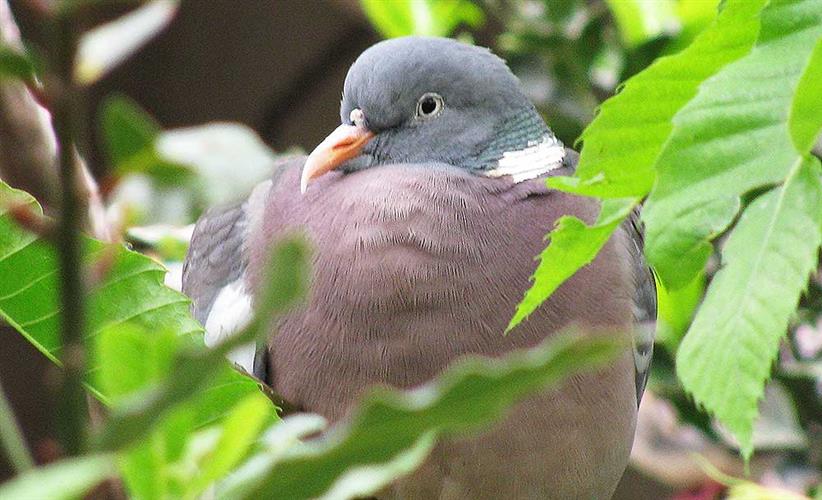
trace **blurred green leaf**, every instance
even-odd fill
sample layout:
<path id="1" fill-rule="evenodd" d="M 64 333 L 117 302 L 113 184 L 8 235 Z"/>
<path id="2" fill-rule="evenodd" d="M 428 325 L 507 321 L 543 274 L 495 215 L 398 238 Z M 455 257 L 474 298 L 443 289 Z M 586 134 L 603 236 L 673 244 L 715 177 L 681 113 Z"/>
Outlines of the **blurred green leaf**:
<path id="1" fill-rule="evenodd" d="M 424 434 L 408 449 L 399 453 L 392 459 L 384 463 L 351 468 L 337 479 L 329 490 L 319 497 L 322 500 L 344 500 L 361 498 L 378 493 L 382 489 L 388 486 L 396 479 L 410 474 L 419 467 L 433 449 L 436 443 L 436 434 L 431 431 Z"/>
<path id="2" fill-rule="evenodd" d="M 35 67 L 31 60 L 24 54 L 9 47 L 0 45 L 0 79 L 5 78 L 12 78 L 19 79 L 26 82 L 33 80 L 35 75 Z"/>
<path id="3" fill-rule="evenodd" d="M 262 318 L 257 317 L 256 322 L 261 323 L 257 328 L 265 328 L 269 326 L 270 318 L 279 315 L 306 297 L 308 293 L 310 251 L 308 242 L 300 236 L 296 236 L 280 241 L 271 249 L 267 265 L 265 280 L 265 286 L 261 295 L 260 308 Z M 236 346 L 244 343 L 236 341 Z M 253 340 L 252 337 L 245 340 Z"/>
<path id="4" fill-rule="evenodd" d="M 159 125 L 152 118 L 142 111 L 134 101 L 123 95 L 108 96 L 102 105 L 101 120 L 102 128 L 112 160 L 118 164 L 127 162 L 131 158 L 152 147 L 154 141 L 161 130 Z"/>
<path id="5" fill-rule="evenodd" d="M 102 330 L 93 348 L 95 349 L 93 367 L 94 383 L 112 404 L 116 404 L 127 396 L 150 385 L 159 383 L 172 371 L 174 358 L 181 346 L 182 338 L 171 330 L 162 329 L 150 332 L 129 324 L 124 324 Z"/>
<path id="6" fill-rule="evenodd" d="M 165 185 L 181 184 L 192 172 L 182 165 L 164 159 L 157 150 L 156 144 L 161 132 L 160 126 L 131 99 L 121 95 L 106 97 L 101 107 L 100 124 L 110 160 L 114 163 L 115 171 L 120 175 L 132 173 L 144 173 Z"/>
<path id="7" fill-rule="evenodd" d="M 219 438 L 215 445 L 202 455 L 199 461 L 201 465 L 200 469 L 189 484 L 185 491 L 184 498 L 196 498 L 212 484 L 230 473 L 248 454 L 259 437 L 265 425 L 271 423 L 270 412 L 272 405 L 266 398 L 260 395 L 248 397 L 235 406 L 219 427 Z"/>
<path id="8" fill-rule="evenodd" d="M 807 500 L 806 496 L 794 492 L 787 489 L 777 487 L 760 485 L 750 481 L 740 480 L 733 483 L 728 492 L 727 500 Z"/>
<path id="9" fill-rule="evenodd" d="M 208 391 L 225 390 L 236 384 L 247 384 L 253 381 L 232 371 L 236 377 L 228 382 L 220 380 L 223 368 L 227 366 L 225 356 L 235 347 L 262 339 L 270 332 L 270 323 L 303 298 L 307 292 L 308 268 L 308 251 L 303 240 L 295 238 L 282 241 L 272 248 L 266 284 L 256 316 L 249 327 L 211 349 L 182 349 L 174 359 L 174 376 L 165 378 L 162 383 L 133 394 L 113 410 L 106 424 L 96 437 L 96 445 L 102 449 L 116 449 L 132 443 L 160 421 L 165 411 L 194 393 L 199 403 L 197 414 L 203 420 L 210 410 L 219 418 L 226 409 L 222 404 L 226 397 Z M 213 401 L 215 408 L 209 408 Z"/>
<path id="10" fill-rule="evenodd" d="M 484 22 L 484 13 L 478 6 L 468 0 L 361 0 L 361 5 L 366 15 L 383 37 L 390 38 L 412 35 L 443 36 L 448 36 L 461 24 L 476 28 Z"/>
<path id="11" fill-rule="evenodd" d="M 180 346 L 182 338 L 168 329 L 150 333 L 142 329 L 127 325 L 121 325 L 103 331 L 95 345 L 95 364 L 100 368 L 94 372 L 97 383 L 109 398 L 114 407 L 130 395 L 148 386 L 158 384 L 172 372 L 174 357 Z M 135 498 L 168 498 L 171 486 L 167 468 L 180 454 L 194 426 L 194 416 L 190 412 L 172 416 L 144 437 L 137 445 L 119 453 L 118 463 L 123 481 L 130 495 Z"/>
<path id="12" fill-rule="evenodd" d="M 607 200 L 603 203 L 597 222 L 590 226 L 574 216 L 563 216 L 549 235 L 550 243 L 540 256 L 540 262 L 533 276 L 533 284 L 526 293 L 522 301 L 518 304 L 517 309 L 506 330 L 509 332 L 542 304 L 558 287 L 578 270 L 592 261 L 613 232 L 631 212 L 638 201 L 629 199 Z"/>
<path id="13" fill-rule="evenodd" d="M 161 258 L 164 263 L 175 262 L 183 262 L 185 258 L 191 236 L 192 226 L 179 227 L 168 224 L 157 224 L 148 226 L 133 226 L 128 228 L 126 236 L 128 241 L 136 245 L 140 250 L 149 249 Z"/>
<path id="14" fill-rule="evenodd" d="M 203 380 L 196 394 L 181 394 L 166 408 L 159 408 L 150 426 L 144 427 L 138 441 L 118 453 L 118 461 L 124 482 L 130 494 L 136 498 L 180 497 L 185 492 L 200 492 L 227 473 L 226 464 L 232 465 L 242 458 L 249 448 L 249 441 L 257 438 L 263 426 L 276 420 L 275 408 L 265 395 L 258 390 L 256 382 L 236 372 L 222 359 L 211 361 L 216 370 L 205 370 L 191 375 Z M 99 368 L 93 372 L 100 387 L 109 396 L 115 416 L 121 405 L 131 404 L 135 397 L 139 399 L 146 389 L 162 385 L 170 377 L 183 376 L 176 367 L 181 350 L 192 347 L 193 341 L 168 330 L 149 332 L 126 324 L 103 330 L 96 345 L 95 364 Z M 206 426 L 227 436 L 213 444 L 207 457 L 192 470 L 182 471 L 180 463 L 185 460 L 185 452 L 200 436 L 196 432 Z M 238 430 L 238 419 L 243 422 Z"/>
<path id="15" fill-rule="evenodd" d="M 261 140 L 253 130 L 241 124 L 225 123 L 212 123 L 200 126 L 163 131 L 157 123 L 130 98 L 119 95 L 105 99 L 101 109 L 101 125 L 108 152 L 118 174 L 146 174 L 162 188 L 185 188 L 189 202 L 197 201 L 207 206 L 219 205 L 233 202 L 248 194 L 256 185 L 272 174 L 277 157 Z"/>
<path id="16" fill-rule="evenodd" d="M 822 126 L 822 88 L 817 80 L 808 80 L 803 77 L 807 70 L 818 77 L 822 63 L 822 50 L 817 49 L 822 42 L 822 0 L 789 1 L 781 0 L 770 3 L 761 13 L 762 27 L 757 44 L 748 55 L 730 64 L 701 84 L 699 94 L 676 114 L 672 133 L 658 160 L 658 179 L 643 212 L 647 235 L 646 254 L 667 287 L 677 288 L 686 284 L 703 268 L 712 251 L 711 239 L 725 230 L 733 221 L 741 205 L 740 196 L 751 190 L 783 182 L 798 166 L 813 144 Z M 803 103 L 802 109 L 793 106 L 797 100 Z"/>
<path id="17" fill-rule="evenodd" d="M 679 18 L 682 28 L 678 35 L 667 44 L 664 50 L 664 54 L 673 54 L 687 47 L 701 31 L 710 25 L 717 15 L 719 8 L 719 0 L 678 0 L 676 3 L 676 12 Z"/>
<path id="18" fill-rule="evenodd" d="M 116 20 L 88 31 L 79 40 L 74 70 L 74 77 L 78 83 L 86 85 L 92 84 L 135 52 L 169 24 L 176 14 L 178 6 L 177 0 L 153 0 Z"/>
<path id="19" fill-rule="evenodd" d="M 410 2 L 398 1 L 362 0 L 360 3 L 366 15 L 383 37 L 388 38 L 405 36 L 415 34 L 415 29 L 412 10 Z"/>
<path id="20" fill-rule="evenodd" d="M 119 465 L 125 483 L 131 495 L 137 498 L 178 498 L 195 489 L 204 489 L 223 476 L 226 471 L 221 467 L 217 469 L 209 466 L 207 460 L 220 457 L 223 453 L 235 463 L 247 452 L 246 443 L 241 442 L 233 443 L 215 440 L 204 454 L 193 461 L 190 450 L 206 435 L 221 435 L 223 427 L 236 418 L 237 409 L 251 405 L 256 412 L 245 430 L 255 438 L 259 436 L 263 424 L 270 424 L 278 420 L 274 406 L 259 389 L 253 380 L 238 373 L 221 360 L 216 373 L 197 374 L 207 379 L 194 394 L 171 403 L 150 426 L 142 428 L 140 438 L 130 443 L 119 452 Z M 216 465 L 225 465 L 225 459 L 220 459 Z M 208 468 L 208 483 L 203 475 Z M 175 369 L 170 376 L 179 376 Z"/>
<path id="21" fill-rule="evenodd" d="M 672 0 L 605 0 L 617 23 L 624 43 L 628 48 L 633 48 L 659 36 L 675 34 L 682 28 L 676 13 L 676 3 Z"/>
<path id="22" fill-rule="evenodd" d="M 794 311 L 811 272 L 816 266 L 819 246 L 822 241 L 822 189 L 819 160 L 814 158 L 796 165 L 783 185 L 760 196 L 745 210 L 722 251 L 723 265 L 708 288 L 705 299 L 677 353 L 677 373 L 684 386 L 700 404 L 717 417 L 738 438 L 744 456 L 749 457 L 753 450 L 752 435 L 759 402 L 781 339 L 785 336 L 790 316 Z M 732 376 L 734 384 L 727 384 L 728 373 Z"/>
<path id="23" fill-rule="evenodd" d="M 247 196 L 258 183 L 270 177 L 278 158 L 253 130 L 244 125 L 232 123 L 211 123 L 200 126 L 163 131 L 157 138 L 156 146 L 158 153 L 163 160 L 186 166 L 197 174 L 194 180 L 197 196 L 208 206 L 231 203 Z"/>
<path id="24" fill-rule="evenodd" d="M 468 358 L 454 365 L 433 382 L 417 389 L 405 392 L 377 387 L 365 398 L 349 423 L 338 426 L 320 438 L 290 447 L 288 451 L 264 452 L 251 458 L 218 490 L 218 498 L 316 498 L 331 489 L 341 488 L 340 483 L 353 468 L 378 466 L 393 461 L 421 461 L 424 455 L 421 451 L 430 447 L 431 432 L 441 436 L 462 436 L 502 417 L 511 405 L 528 395 L 559 383 L 565 377 L 601 366 L 628 347 L 617 337 L 588 337 L 560 335 L 531 350 L 512 353 L 500 359 Z M 377 473 L 375 488 L 382 487 L 384 477 Z M 364 489 L 362 483 L 357 490 L 358 495 L 374 493 Z M 397 470 L 404 471 L 410 468 L 403 466 Z M 288 425 L 289 417 L 280 425 Z"/>
<path id="25" fill-rule="evenodd" d="M 98 484 L 115 473 L 112 457 L 107 455 L 92 455 L 64 460 L 27 471 L 0 485 L 0 499 L 7 500 L 38 499 L 60 500 L 64 499 L 68 500 L 81 497 Z"/>

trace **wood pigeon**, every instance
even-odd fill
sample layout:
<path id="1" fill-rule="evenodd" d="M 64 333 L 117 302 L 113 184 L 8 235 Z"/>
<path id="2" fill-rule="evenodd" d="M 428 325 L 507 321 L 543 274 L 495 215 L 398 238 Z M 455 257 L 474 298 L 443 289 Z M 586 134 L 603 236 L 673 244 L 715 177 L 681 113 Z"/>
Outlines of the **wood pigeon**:
<path id="1" fill-rule="evenodd" d="M 314 246 L 312 288 L 307 304 L 280 320 L 269 346 L 250 346 L 232 353 L 231 359 L 267 381 L 278 393 L 301 410 L 322 414 L 332 421 L 341 420 L 365 388 L 379 383 L 407 389 L 429 381 L 459 356 L 471 354 L 494 356 L 535 345 L 572 323 L 593 332 L 636 329 L 634 349 L 598 373 L 572 377 L 560 389 L 524 400 L 497 426 L 478 437 L 441 441 L 420 469 L 382 493 L 381 498 L 426 499 L 610 498 L 626 466 L 633 438 L 637 408 L 649 369 L 656 307 L 655 281 L 642 259 L 642 240 L 636 216 L 616 232 L 595 260 L 567 281 L 526 321 L 506 336 L 502 334 L 534 271 L 546 235 L 561 215 L 571 214 L 591 222 L 598 212 L 598 202 L 546 188 L 545 176 L 571 174 L 578 157 L 552 134 L 503 60 L 484 49 L 441 38 L 411 37 L 383 41 L 364 51 L 345 77 L 340 124 L 309 156 L 287 160 L 240 205 L 209 210 L 197 223 L 184 269 L 183 290 L 192 297 L 195 316 L 205 325 L 207 343 L 214 344 L 248 323 L 272 242 L 296 233 L 304 233 Z"/>

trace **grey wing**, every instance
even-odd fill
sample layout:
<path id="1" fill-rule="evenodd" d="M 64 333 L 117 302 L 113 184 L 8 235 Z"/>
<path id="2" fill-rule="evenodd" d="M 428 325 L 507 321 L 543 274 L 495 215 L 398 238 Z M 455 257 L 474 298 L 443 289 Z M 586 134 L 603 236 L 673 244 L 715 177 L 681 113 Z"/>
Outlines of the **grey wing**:
<path id="1" fill-rule="evenodd" d="M 244 203 L 228 207 L 210 208 L 198 221 L 195 227 L 183 268 L 182 281 L 182 291 L 193 300 L 192 313 L 201 324 L 205 325 L 210 312 L 221 289 L 241 278 L 247 263 L 243 250 L 243 244 L 247 223 Z"/>
<path id="2" fill-rule="evenodd" d="M 637 404 L 639 404 L 649 376 L 652 357 L 657 315 L 657 300 L 656 285 L 652 270 L 645 261 L 643 252 L 644 244 L 644 232 L 637 207 L 621 226 L 626 233 L 631 275 L 634 282 L 633 311 L 635 329 L 633 333 L 633 353 L 635 365 L 635 377 Z M 566 175 L 572 175 L 578 162 L 579 154 L 571 149 L 566 148 L 565 166 L 569 171 Z"/>
<path id="3" fill-rule="evenodd" d="M 637 402 L 638 406 L 643 393 L 649 376 L 652 357 L 657 315 L 657 291 L 653 272 L 645 261 L 643 253 L 644 241 L 644 232 L 637 207 L 631 214 L 622 226 L 629 237 L 628 245 L 631 262 L 631 271 L 635 287 L 633 302 L 633 311 L 635 327 L 633 338 L 633 351 L 635 366 L 635 377 Z"/>
<path id="4" fill-rule="evenodd" d="M 205 328 L 205 342 L 210 348 L 237 333 L 250 323 L 253 316 L 251 292 L 247 290 L 244 275 L 247 265 L 247 256 L 244 248 L 249 218 L 247 213 L 248 201 L 234 206 L 211 208 L 197 221 L 183 268 L 182 291 L 192 299 L 192 313 Z M 248 344 L 237 348 L 228 355 L 229 359 L 249 373 L 261 378 L 265 376 L 265 366 L 261 361 L 266 357 L 257 355 L 258 347 L 254 344 Z"/>

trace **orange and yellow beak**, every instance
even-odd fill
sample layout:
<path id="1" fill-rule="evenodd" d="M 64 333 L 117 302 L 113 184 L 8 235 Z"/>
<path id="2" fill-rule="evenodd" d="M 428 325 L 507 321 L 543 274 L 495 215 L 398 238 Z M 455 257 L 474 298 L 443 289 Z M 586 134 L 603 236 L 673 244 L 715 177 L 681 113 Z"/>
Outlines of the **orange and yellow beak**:
<path id="1" fill-rule="evenodd" d="M 342 124 L 338 127 L 313 150 L 308 157 L 303 167 L 300 186 L 301 192 L 304 194 L 310 181 L 338 167 L 345 162 L 358 156 L 364 147 L 374 135 L 371 131 L 361 124 L 351 125 Z"/>

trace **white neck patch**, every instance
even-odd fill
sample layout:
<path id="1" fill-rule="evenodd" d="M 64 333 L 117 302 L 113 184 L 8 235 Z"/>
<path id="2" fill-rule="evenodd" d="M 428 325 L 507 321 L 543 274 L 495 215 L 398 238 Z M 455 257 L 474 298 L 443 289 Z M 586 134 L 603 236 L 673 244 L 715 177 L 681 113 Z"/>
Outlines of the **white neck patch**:
<path id="1" fill-rule="evenodd" d="M 543 174 L 562 166 L 565 155 L 564 144 L 551 134 L 546 134 L 541 140 L 529 142 L 526 148 L 519 150 L 505 152 L 499 160 L 496 168 L 482 172 L 485 176 L 494 177 L 511 176 L 513 181 L 517 183 L 538 177 Z"/>

